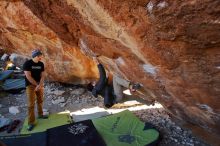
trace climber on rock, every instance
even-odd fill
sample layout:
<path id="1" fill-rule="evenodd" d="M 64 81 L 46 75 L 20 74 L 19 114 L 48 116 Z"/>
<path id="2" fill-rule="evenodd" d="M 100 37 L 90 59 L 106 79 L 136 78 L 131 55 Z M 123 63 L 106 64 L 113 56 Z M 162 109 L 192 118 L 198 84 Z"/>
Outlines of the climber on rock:
<path id="1" fill-rule="evenodd" d="M 102 64 L 98 61 L 97 57 L 93 57 L 94 62 L 96 63 L 99 71 L 99 78 L 98 82 L 89 83 L 87 87 L 89 91 L 92 91 L 93 96 L 98 97 L 96 96 L 101 95 L 103 98 L 104 96 L 104 103 L 105 107 L 109 108 L 115 104 L 116 103 L 120 102 L 124 96 L 123 93 L 123 88 L 127 88 L 130 89 L 131 92 L 134 92 L 141 87 L 140 84 L 135 84 L 122 78 L 117 75 L 114 74 L 113 77 L 113 82 L 110 78 L 111 75 L 107 78 L 106 72 Z"/>

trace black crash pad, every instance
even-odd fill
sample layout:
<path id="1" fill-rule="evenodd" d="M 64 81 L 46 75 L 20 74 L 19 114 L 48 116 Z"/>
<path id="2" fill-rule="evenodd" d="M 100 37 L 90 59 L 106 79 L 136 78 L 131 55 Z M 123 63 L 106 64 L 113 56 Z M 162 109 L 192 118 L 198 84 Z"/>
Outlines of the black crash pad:
<path id="1" fill-rule="evenodd" d="M 47 132 L 42 132 L 40 133 L 31 134 L 25 135 L 20 135 L 6 136 L 2 136 L 0 137 L 0 141 L 4 143 L 7 146 L 47 146 L 46 133 Z"/>
<path id="2" fill-rule="evenodd" d="M 79 122 L 62 126 L 57 127 L 47 130 L 48 140 L 48 146 L 91 146 L 103 146 L 107 145 L 105 143 L 95 128 L 91 120 L 87 120 L 85 121 Z"/>

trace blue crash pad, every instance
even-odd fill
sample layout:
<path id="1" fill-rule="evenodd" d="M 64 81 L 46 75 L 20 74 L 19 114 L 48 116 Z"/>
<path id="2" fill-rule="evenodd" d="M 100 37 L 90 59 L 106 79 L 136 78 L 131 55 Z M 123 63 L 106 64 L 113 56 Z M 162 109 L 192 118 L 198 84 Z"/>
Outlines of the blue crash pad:
<path id="1" fill-rule="evenodd" d="M 0 81 L 2 81 L 8 78 L 13 74 L 13 70 L 6 70 L 4 71 L 0 71 Z"/>
<path id="2" fill-rule="evenodd" d="M 25 89 L 26 85 L 25 87 L 25 79 L 6 79 L 2 86 L 2 87 L 5 91 L 12 90 L 16 90 Z"/>

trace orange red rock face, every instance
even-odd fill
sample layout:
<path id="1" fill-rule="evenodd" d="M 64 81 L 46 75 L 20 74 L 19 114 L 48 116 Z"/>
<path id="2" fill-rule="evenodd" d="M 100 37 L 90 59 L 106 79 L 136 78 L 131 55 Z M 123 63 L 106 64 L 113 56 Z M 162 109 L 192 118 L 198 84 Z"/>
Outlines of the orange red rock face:
<path id="1" fill-rule="evenodd" d="M 0 44 L 7 50 L 5 51 L 14 52 L 29 57 L 31 56 L 31 50 L 36 48 L 40 48 L 43 52 L 44 56 L 44 61 L 46 66 L 47 76 L 49 80 L 58 81 L 72 83 L 87 83 L 85 82 L 92 78 L 97 78 L 97 71 L 96 67 L 89 57 L 87 57 L 82 54 L 77 45 L 72 45 L 68 44 L 61 40 L 57 34 L 48 27 L 37 17 L 33 13 L 23 2 L 10 2 L 2 1 L 0 7 L 0 23 L 1 31 L 0 36 L 1 42 Z"/>
<path id="2" fill-rule="evenodd" d="M 219 1 L 214 0 L 200 1 L 182 1 L 182 2 L 170 0 L 165 1 L 147 0 L 129 1 L 131 0 L 118 1 L 92 0 L 59 0 L 55 1 L 39 0 L 35 0 L 29 1 L 27 0 L 23 2 L 1 2 L 0 23 L 1 32 L 0 37 L 2 46 L 25 55 L 29 54 L 30 49 L 38 46 L 42 47 L 45 54 L 45 60 L 47 64 L 49 78 L 64 82 L 86 81 L 86 79 L 97 77 L 97 71 L 92 61 L 87 57 L 81 53 L 80 49 L 85 48 L 96 54 L 101 55 L 99 58 L 106 68 L 112 72 L 120 74 L 126 78 L 133 81 L 142 83 L 151 96 L 156 99 L 161 103 L 175 116 L 185 121 L 193 123 L 203 128 L 209 127 L 209 130 L 220 135 L 220 98 L 219 100 L 220 92 L 220 25 L 219 14 L 220 12 Z"/>

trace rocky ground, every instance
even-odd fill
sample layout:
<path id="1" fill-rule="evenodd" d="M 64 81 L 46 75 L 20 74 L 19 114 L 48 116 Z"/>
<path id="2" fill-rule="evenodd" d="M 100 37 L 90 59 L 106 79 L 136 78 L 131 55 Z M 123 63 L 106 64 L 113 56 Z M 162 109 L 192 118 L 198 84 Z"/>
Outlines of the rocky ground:
<path id="1" fill-rule="evenodd" d="M 66 110 L 69 110 L 74 120 L 77 120 L 77 117 L 74 113 L 88 110 L 96 108 L 104 113 L 108 113 L 109 114 L 118 112 L 125 109 L 129 109 L 143 121 L 145 122 L 149 122 L 155 125 L 157 129 L 161 132 L 162 139 L 159 145 L 162 146 L 209 146 L 205 143 L 198 138 L 192 135 L 190 130 L 183 129 L 177 125 L 177 123 L 173 122 L 168 114 L 160 104 L 155 104 L 155 106 L 150 105 L 150 106 L 145 105 L 141 102 L 133 101 L 121 103 L 114 106 L 110 109 L 105 109 L 103 106 L 103 98 L 101 97 L 96 98 L 91 95 L 91 93 L 81 86 L 68 85 L 64 85 L 59 83 L 45 83 L 45 99 L 44 108 L 50 111 L 50 113 L 54 113 Z M 23 122 L 26 116 L 27 107 L 25 91 L 22 91 L 18 94 L 11 94 L 0 92 L 0 115 L 6 118 L 15 119 L 19 119 Z M 17 107 L 20 112 L 15 115 L 11 114 L 8 109 L 11 107 Z M 17 134 L 22 124 L 20 124 L 16 131 L 11 134 Z M 0 133 L 0 135 L 6 135 L 6 133 Z M 93 116 L 97 116 L 95 112 Z"/>

